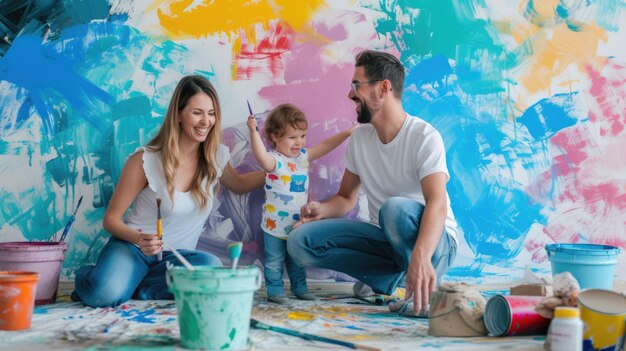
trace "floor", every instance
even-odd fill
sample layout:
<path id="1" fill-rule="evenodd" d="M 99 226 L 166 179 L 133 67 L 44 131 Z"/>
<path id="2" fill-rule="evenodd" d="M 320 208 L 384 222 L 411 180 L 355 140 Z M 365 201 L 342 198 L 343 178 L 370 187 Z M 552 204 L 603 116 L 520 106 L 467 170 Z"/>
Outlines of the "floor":
<path id="1" fill-rule="evenodd" d="M 390 351 L 397 350 L 524 350 L 528 351 L 543 350 L 544 337 L 508 337 L 448 338 L 428 336 L 428 319 L 399 317 L 385 306 L 378 306 L 351 297 L 351 283 L 313 282 L 310 286 L 311 291 L 321 299 L 313 302 L 294 300 L 288 307 L 265 302 L 265 292 L 261 289 L 256 294 L 252 317 L 265 323 Z M 30 330 L 15 332 L 0 331 L 0 350 L 134 350 L 148 349 L 169 350 L 182 350 L 175 301 L 154 300 L 150 301 L 132 300 L 117 308 L 89 308 L 79 303 L 69 302 L 69 292 L 72 288 L 71 284 L 61 282 L 58 303 L 36 307 Z M 347 348 L 298 338 L 269 331 L 252 329 L 250 333 L 251 349 L 260 350 L 346 350 Z M 508 286 L 480 287 L 485 295 L 501 293 L 507 290 Z"/>

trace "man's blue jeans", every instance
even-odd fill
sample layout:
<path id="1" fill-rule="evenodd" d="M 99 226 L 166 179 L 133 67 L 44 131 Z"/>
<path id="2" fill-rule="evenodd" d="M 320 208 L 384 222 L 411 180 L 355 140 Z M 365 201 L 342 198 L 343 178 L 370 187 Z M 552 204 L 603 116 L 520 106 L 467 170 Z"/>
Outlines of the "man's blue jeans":
<path id="1" fill-rule="evenodd" d="M 288 251 L 294 260 L 305 266 L 312 266 L 344 272 L 370 286 L 377 293 L 391 295 L 398 285 L 403 285 L 411 254 L 416 242 L 421 218 L 425 206 L 416 201 L 402 197 L 394 197 L 389 199 L 382 205 L 379 215 L 380 228 L 369 223 L 340 218 L 336 219 L 328 219 L 307 223 L 290 232 L 287 244 Z M 432 258 L 432 263 L 439 279 L 447 272 L 456 255 L 456 244 L 453 238 L 444 230 Z"/>
<path id="2" fill-rule="evenodd" d="M 304 267 L 294 261 L 292 257 L 287 253 L 286 240 L 276 237 L 264 232 L 265 258 L 264 267 L 264 275 L 268 296 L 276 296 L 285 295 L 283 283 L 283 263 L 285 264 L 291 285 L 291 290 L 293 294 L 298 295 L 304 294 L 308 292 L 306 281 L 306 271 Z"/>
<path id="3" fill-rule="evenodd" d="M 167 261 L 177 266 L 181 265 L 177 258 L 169 251 L 163 251 L 163 261 L 158 262 L 156 255 L 148 257 L 144 255 L 138 247 L 128 242 L 112 237 L 102 250 L 95 265 L 81 267 L 76 273 L 75 280 L 75 292 L 71 295 L 73 299 L 79 298 L 86 305 L 92 307 L 115 307 L 125 302 L 131 298 L 142 300 L 155 299 L 173 299 L 173 294 L 168 291 L 165 275 Z M 204 252 L 188 250 L 177 250 L 193 265 L 222 266 L 221 261 L 216 256 Z"/>

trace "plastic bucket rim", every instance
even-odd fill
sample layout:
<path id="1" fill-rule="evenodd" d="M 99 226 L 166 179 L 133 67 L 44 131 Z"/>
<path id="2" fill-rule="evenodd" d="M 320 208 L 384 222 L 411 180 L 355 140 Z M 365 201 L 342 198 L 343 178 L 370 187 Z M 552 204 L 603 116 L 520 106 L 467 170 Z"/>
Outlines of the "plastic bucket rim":
<path id="1" fill-rule="evenodd" d="M 607 293 L 614 296 L 619 297 L 626 299 L 626 296 L 612 290 L 596 288 L 589 288 L 585 289 L 581 289 L 578 295 L 578 300 L 579 304 L 590 311 L 597 313 L 611 316 L 615 316 L 626 315 L 626 309 L 621 312 L 608 312 L 600 311 L 596 309 L 591 307 L 587 304 L 584 303 L 584 299 L 581 299 L 581 296 L 586 293 L 589 293 L 594 291 L 598 291 L 606 294 Z"/>
<path id="2" fill-rule="evenodd" d="M 66 251 L 68 247 L 67 243 L 63 242 L 4 242 L 0 244 L 0 251 L 4 251 L 25 252 L 25 251 L 36 252 L 40 251 L 43 252 Z"/>
<path id="3" fill-rule="evenodd" d="M 252 265 L 250 266 L 245 266 L 237 267 L 234 271 L 230 267 L 200 266 L 194 266 L 194 270 L 192 271 L 183 266 L 176 266 L 168 267 L 167 271 L 174 275 L 179 276 L 187 275 L 198 276 L 221 278 L 222 277 L 232 277 L 233 272 L 237 273 L 236 277 L 248 277 L 257 274 L 259 267 Z"/>
<path id="4" fill-rule="evenodd" d="M 191 292 L 199 294 L 232 293 L 246 293 L 253 292 L 259 289 L 261 285 L 261 278 L 260 269 L 256 266 L 252 265 L 250 266 L 243 266 L 236 269 L 237 274 L 233 276 L 233 270 L 227 267 L 203 266 L 194 266 L 195 270 L 192 271 L 183 266 L 169 266 L 166 272 L 166 283 L 169 289 L 184 292 Z M 195 278 L 211 280 L 216 283 L 210 290 L 198 291 L 199 287 L 190 288 L 184 284 L 186 286 L 177 286 L 176 280 L 181 280 L 178 282 L 184 282 Z M 227 284 L 223 284 L 222 281 L 234 279 L 240 282 L 243 280 L 254 279 L 255 281 L 253 287 L 246 287 L 244 288 L 237 286 L 232 287 Z"/>
<path id="5" fill-rule="evenodd" d="M 602 244 L 588 244 L 566 243 L 555 243 L 551 244 L 545 244 L 545 250 L 549 253 L 579 254 L 584 253 L 590 255 L 617 255 L 621 252 L 620 248 L 615 246 Z"/>
<path id="6" fill-rule="evenodd" d="M 37 272 L 27 271 L 0 271 L 0 282 L 25 282 L 38 281 L 41 275 Z"/>

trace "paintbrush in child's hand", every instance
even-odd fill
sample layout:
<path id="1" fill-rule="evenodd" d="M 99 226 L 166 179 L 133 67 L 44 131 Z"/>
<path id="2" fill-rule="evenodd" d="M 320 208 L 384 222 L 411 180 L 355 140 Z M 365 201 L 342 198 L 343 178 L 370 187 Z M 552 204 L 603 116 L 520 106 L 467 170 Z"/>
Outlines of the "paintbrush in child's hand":
<path id="1" fill-rule="evenodd" d="M 247 101 L 247 105 L 249 112 L 250 116 L 254 116 L 254 114 L 251 108 L 251 106 L 248 100 Z M 257 125 L 256 127 L 256 131 L 259 131 L 259 129 Z"/>
<path id="2" fill-rule="evenodd" d="M 161 204 L 161 200 L 162 199 L 158 198 L 156 199 L 157 205 L 157 234 L 158 240 L 162 240 L 162 221 L 160 208 Z M 160 251 L 157 255 L 157 261 L 162 261 L 162 251 Z"/>

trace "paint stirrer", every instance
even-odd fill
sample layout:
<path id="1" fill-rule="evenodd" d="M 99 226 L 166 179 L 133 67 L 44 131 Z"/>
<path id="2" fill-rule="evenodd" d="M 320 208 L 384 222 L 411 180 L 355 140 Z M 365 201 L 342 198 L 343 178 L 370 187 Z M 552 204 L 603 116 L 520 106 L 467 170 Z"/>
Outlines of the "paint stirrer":
<path id="1" fill-rule="evenodd" d="M 329 338 L 311 334 L 305 333 L 290 329 L 273 326 L 266 324 L 254 319 L 251 319 L 250 327 L 257 329 L 269 330 L 284 334 L 293 336 L 301 338 L 306 340 L 317 341 L 338 345 L 354 349 L 358 349 L 372 351 L 381 351 L 381 349 L 357 344 L 341 340 Z"/>
<path id="2" fill-rule="evenodd" d="M 191 271 L 195 271 L 195 269 L 191 264 L 191 263 L 184 258 L 176 249 L 167 243 L 163 241 L 163 245 L 171 251 L 174 255 L 187 269 Z"/>

